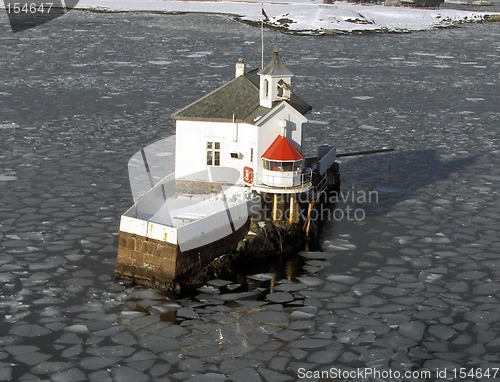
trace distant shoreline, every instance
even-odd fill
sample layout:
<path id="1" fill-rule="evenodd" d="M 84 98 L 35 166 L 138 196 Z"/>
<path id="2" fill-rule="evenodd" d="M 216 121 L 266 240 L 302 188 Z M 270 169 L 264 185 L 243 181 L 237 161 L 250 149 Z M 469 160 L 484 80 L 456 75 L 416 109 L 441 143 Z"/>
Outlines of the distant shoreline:
<path id="1" fill-rule="evenodd" d="M 281 31 L 288 34 L 305 35 L 360 35 L 380 33 L 387 33 L 404 34 L 414 32 L 419 32 L 432 30 L 456 28 L 465 23 L 471 24 L 485 22 L 500 22 L 500 15 L 494 14 L 486 14 L 482 20 L 472 21 L 465 21 L 451 25 L 436 26 L 432 28 L 428 29 L 410 31 L 404 30 L 394 31 L 390 31 L 385 28 L 368 30 L 364 31 L 360 30 L 347 31 L 334 29 L 330 30 L 326 29 L 316 31 L 312 30 L 294 31 L 282 26 L 268 23 L 264 23 L 264 27 Z M 231 17 L 235 20 L 244 24 L 257 27 L 261 27 L 261 21 L 248 20 L 238 14 L 209 12 L 205 11 L 174 11 L 152 10 L 115 10 L 99 7 L 94 8 L 76 8 L 73 10 L 92 13 L 114 13 L 118 14 L 129 13 L 143 13 L 165 15 L 179 15 L 198 14 L 215 15 Z M 208 2 L 210 1 L 223 2 L 223 0 L 184 0 L 187 2 Z M 238 1 L 244 2 L 241 0 L 233 0 Z"/>
<path id="2" fill-rule="evenodd" d="M 342 35 L 382 33 L 405 33 L 455 27 L 468 23 L 492 22 L 500 20 L 500 12 L 469 11 L 438 8 L 434 9 L 402 7 L 393 7 L 381 5 L 365 5 L 343 2 L 336 2 L 331 5 L 290 0 L 282 3 L 257 3 L 240 0 L 230 1 L 189 0 L 183 1 L 137 0 L 126 0 L 118 2 L 113 0 L 80 0 L 75 10 L 100 13 L 145 13 L 175 15 L 186 14 L 214 14 L 231 17 L 237 21 L 254 26 L 263 26 L 278 30 L 284 33 L 303 35 Z M 268 16 L 264 22 L 262 13 L 262 8 Z"/>

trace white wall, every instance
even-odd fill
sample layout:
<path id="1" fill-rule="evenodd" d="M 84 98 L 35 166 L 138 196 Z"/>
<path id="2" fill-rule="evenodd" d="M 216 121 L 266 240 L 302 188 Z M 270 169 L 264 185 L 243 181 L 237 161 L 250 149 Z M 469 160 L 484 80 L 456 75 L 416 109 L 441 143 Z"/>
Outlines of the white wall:
<path id="1" fill-rule="evenodd" d="M 259 159 L 264 153 L 276 138 L 277 136 L 281 134 L 281 129 L 278 121 L 283 119 L 287 121 L 286 137 L 293 143 L 297 150 L 302 151 L 302 140 L 303 132 L 302 125 L 308 120 L 302 115 L 285 102 L 284 102 L 258 121 L 259 127 L 261 133 L 259 137 Z M 261 161 L 259 161 L 259 173 L 262 173 L 262 168 Z"/>
<path id="2" fill-rule="evenodd" d="M 186 178 L 190 175 L 207 171 L 206 156 L 206 146 L 209 141 L 216 141 L 221 142 L 221 159 L 220 163 L 221 167 L 229 167 L 237 169 L 240 173 L 239 182 L 242 182 L 242 171 L 245 166 L 256 168 L 256 164 L 260 158 L 257 155 L 258 150 L 257 127 L 246 123 L 185 121 L 176 121 L 176 155 L 175 168 L 176 178 Z M 238 152 L 242 154 L 242 159 L 237 159 L 231 158 L 231 152 Z M 254 163 L 250 163 L 250 148 L 254 147 Z M 232 182 L 234 177 L 227 181 Z"/>
<path id="3" fill-rule="evenodd" d="M 206 145 L 209 141 L 221 141 L 221 159 L 220 166 L 233 168 L 241 172 L 237 182 L 243 182 L 243 168 L 247 166 L 252 168 L 255 173 L 262 173 L 262 162 L 261 157 L 276 138 L 282 132 L 278 122 L 282 119 L 288 121 L 286 135 L 300 152 L 302 148 L 302 124 L 308 122 L 306 118 L 287 103 L 283 102 L 256 122 L 258 126 L 245 123 L 218 122 L 185 121 L 177 120 L 176 125 L 176 151 L 175 170 L 176 178 L 196 179 L 196 173 L 199 173 L 200 180 L 207 180 Z M 231 159 L 231 152 L 238 152 L 242 154 L 242 159 Z M 250 162 L 250 147 L 254 147 L 254 154 L 253 163 Z M 227 182 L 234 182 L 234 176 L 230 177 Z"/>

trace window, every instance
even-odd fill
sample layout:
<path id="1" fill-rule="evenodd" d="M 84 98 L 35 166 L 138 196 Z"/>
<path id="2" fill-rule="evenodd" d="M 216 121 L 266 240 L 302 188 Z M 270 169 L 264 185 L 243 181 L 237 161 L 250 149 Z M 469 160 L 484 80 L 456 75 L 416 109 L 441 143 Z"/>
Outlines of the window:
<path id="1" fill-rule="evenodd" d="M 278 97 L 283 98 L 289 98 L 290 96 L 290 87 L 287 83 L 282 80 L 281 79 L 278 83 L 277 88 L 277 93 Z"/>
<path id="2" fill-rule="evenodd" d="M 269 95 L 269 83 L 267 79 L 265 79 L 264 82 L 264 93 L 265 97 L 268 97 Z"/>
<path id="3" fill-rule="evenodd" d="M 218 166 L 220 166 L 220 142 L 207 142 L 207 165 Z"/>
<path id="4" fill-rule="evenodd" d="M 250 148 L 250 162 L 253 163 L 254 159 L 254 149 L 252 148 Z"/>
<path id="5" fill-rule="evenodd" d="M 265 159 L 263 159 L 263 169 L 273 171 L 280 171 L 284 172 L 301 171 L 302 169 L 302 160 L 295 161 L 291 162 L 285 161 L 287 162 L 277 161 L 272 161 Z"/>

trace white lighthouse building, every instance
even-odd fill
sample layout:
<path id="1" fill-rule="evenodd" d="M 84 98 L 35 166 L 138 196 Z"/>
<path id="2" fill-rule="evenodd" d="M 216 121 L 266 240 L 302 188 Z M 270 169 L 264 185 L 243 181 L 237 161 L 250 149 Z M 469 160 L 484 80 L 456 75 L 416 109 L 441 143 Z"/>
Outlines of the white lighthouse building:
<path id="1" fill-rule="evenodd" d="M 311 187 L 310 172 L 304 169 L 304 159 L 302 154 L 303 140 L 303 126 L 307 121 L 306 115 L 312 107 L 292 92 L 291 87 L 293 73 L 285 67 L 277 50 L 275 50 L 271 60 L 264 69 L 245 72 L 245 63 L 240 60 L 236 65 L 236 77 L 228 83 L 177 112 L 172 116 L 176 121 L 176 146 L 175 177 L 179 181 L 244 184 L 257 191 L 276 193 L 294 193 L 306 191 Z"/>
<path id="2" fill-rule="evenodd" d="M 291 223 L 299 223 L 299 205 L 297 196 L 312 189 L 312 170 L 306 167 L 303 152 L 303 127 L 307 121 L 306 114 L 313 108 L 292 92 L 292 73 L 284 65 L 276 49 L 269 64 L 261 70 L 246 71 L 242 59 L 236 65 L 236 77 L 221 87 L 173 114 L 176 125 L 176 135 L 149 146 L 137 153 L 129 162 L 130 178 L 135 204 L 121 216 L 116 275 L 151 285 L 164 285 L 195 268 L 204 266 L 212 259 L 232 250 L 248 231 L 251 218 L 272 204 L 272 220 L 282 220 L 283 216 Z M 175 171 L 157 181 L 156 171 L 166 171 L 168 167 L 165 152 L 156 152 L 157 147 L 169 147 L 175 140 Z M 315 174 L 325 178 L 327 170 L 335 160 L 335 148 L 315 161 Z M 316 175 L 316 184 L 308 196 L 315 195 L 323 181 L 319 182 Z M 262 197 L 271 194 L 272 203 Z M 308 212 L 306 234 L 310 223 Z M 313 201 L 308 206 L 310 212 Z"/>

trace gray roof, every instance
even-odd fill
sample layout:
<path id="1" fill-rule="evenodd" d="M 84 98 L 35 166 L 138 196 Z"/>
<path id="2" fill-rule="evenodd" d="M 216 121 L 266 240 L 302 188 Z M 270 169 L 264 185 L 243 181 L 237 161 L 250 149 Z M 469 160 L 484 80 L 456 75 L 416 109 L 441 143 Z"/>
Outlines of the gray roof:
<path id="1" fill-rule="evenodd" d="M 282 62 L 278 51 L 275 49 L 273 53 L 273 56 L 269 64 L 263 69 L 258 73 L 261 74 L 276 76 L 293 76 L 292 72 L 288 70 Z"/>
<path id="2" fill-rule="evenodd" d="M 227 122 L 233 121 L 233 115 L 235 121 L 253 124 L 259 116 L 263 116 L 268 113 L 271 109 L 260 106 L 259 97 L 259 88 L 260 80 L 257 68 L 240 76 L 235 78 L 226 84 L 173 114 L 172 118 L 176 120 L 210 121 Z M 299 112 L 306 115 L 313 107 L 292 93 L 290 98 L 287 102 Z M 273 107 L 282 101 L 282 100 L 274 102 Z"/>

